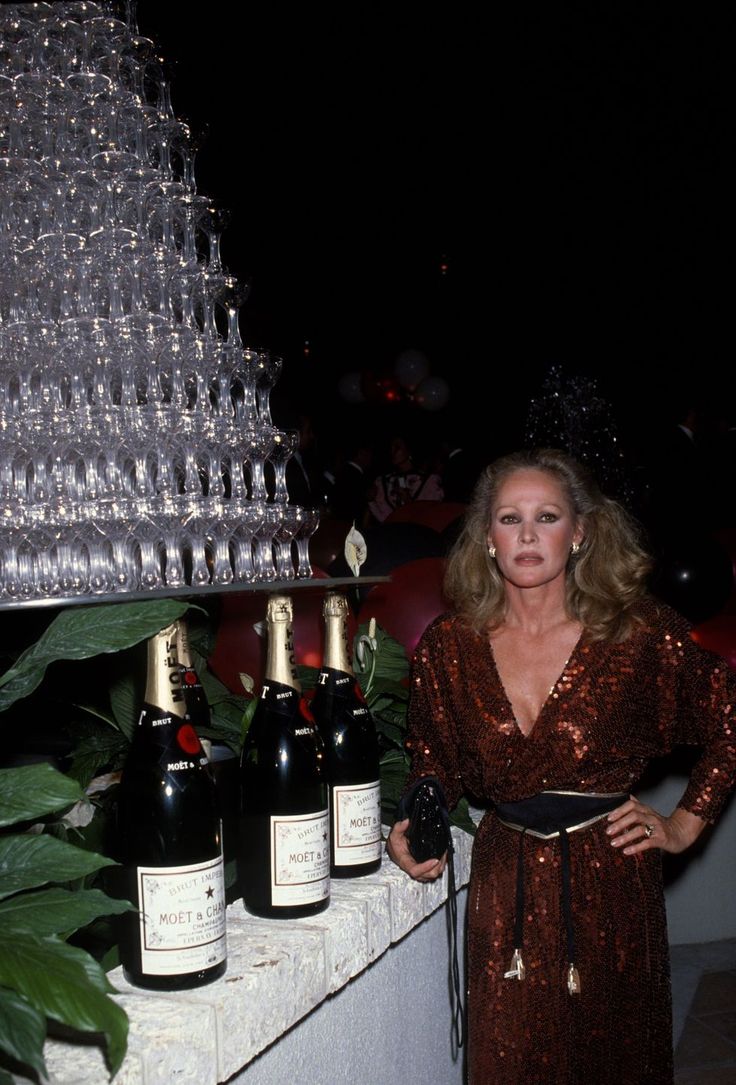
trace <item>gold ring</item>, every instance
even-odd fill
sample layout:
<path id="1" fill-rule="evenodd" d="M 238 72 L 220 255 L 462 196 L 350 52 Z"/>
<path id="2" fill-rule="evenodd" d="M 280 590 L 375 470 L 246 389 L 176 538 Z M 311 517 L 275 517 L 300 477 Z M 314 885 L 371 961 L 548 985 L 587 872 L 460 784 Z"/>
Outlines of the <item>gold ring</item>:
<path id="1" fill-rule="evenodd" d="M 650 823 L 644 824 L 644 834 L 647 839 L 651 838 L 655 830 L 655 826 Z"/>

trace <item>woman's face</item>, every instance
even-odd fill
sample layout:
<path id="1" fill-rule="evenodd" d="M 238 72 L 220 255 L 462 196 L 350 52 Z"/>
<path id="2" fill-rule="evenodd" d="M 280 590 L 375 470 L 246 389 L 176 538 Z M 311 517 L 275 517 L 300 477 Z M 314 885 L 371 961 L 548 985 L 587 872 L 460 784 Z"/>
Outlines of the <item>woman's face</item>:
<path id="1" fill-rule="evenodd" d="M 581 542 L 583 537 L 582 526 L 576 518 L 565 490 L 555 476 L 538 469 L 519 469 L 502 482 L 492 507 L 488 541 L 496 550 L 495 560 L 503 579 L 519 587 L 535 587 L 558 580 L 563 580 L 572 544 Z"/>

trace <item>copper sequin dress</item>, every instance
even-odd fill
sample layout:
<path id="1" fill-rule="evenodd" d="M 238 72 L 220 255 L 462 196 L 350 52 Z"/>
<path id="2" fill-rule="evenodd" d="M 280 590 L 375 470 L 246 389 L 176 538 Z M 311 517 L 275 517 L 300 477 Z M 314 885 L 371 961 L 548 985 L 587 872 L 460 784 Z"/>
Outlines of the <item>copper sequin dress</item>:
<path id="1" fill-rule="evenodd" d="M 673 1079 L 668 948 L 659 851 L 628 857 L 610 846 L 605 820 L 569 836 L 573 925 L 582 993 L 570 996 L 566 987 L 567 950 L 561 901 L 559 841 L 523 836 L 525 980 L 503 979 L 514 950 L 515 899 L 520 836 L 488 812 L 476 833 L 468 903 L 469 1061 L 471 1085 L 665 1085 Z M 469 630 L 459 618 L 443 616 L 429 626 L 418 646 L 413 665 L 409 733 L 413 777 L 432 772 L 442 780 L 451 807 L 464 792 L 477 803 L 517 801 L 544 790 L 608 793 L 632 790 L 648 762 L 682 743 L 704 747 L 680 806 L 713 822 L 736 778 L 736 743 L 733 725 L 736 677 L 725 662 L 692 642 L 686 621 L 667 607 L 646 599 L 639 608 L 643 621 L 623 644 L 578 643 L 527 738 L 519 729 L 496 670 L 488 637 Z"/>

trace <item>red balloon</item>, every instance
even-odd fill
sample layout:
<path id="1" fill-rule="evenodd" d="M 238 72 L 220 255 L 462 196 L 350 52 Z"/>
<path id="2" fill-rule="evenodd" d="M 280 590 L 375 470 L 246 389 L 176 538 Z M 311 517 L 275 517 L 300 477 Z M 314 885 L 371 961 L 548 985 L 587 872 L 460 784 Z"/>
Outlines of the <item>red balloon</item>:
<path id="1" fill-rule="evenodd" d="M 240 673 L 248 674 L 254 680 L 256 691 L 261 688 L 266 662 L 266 637 L 259 635 L 254 627 L 261 622 L 265 622 L 268 591 L 249 591 L 235 594 L 224 594 L 220 623 L 215 649 L 209 661 L 210 669 L 231 692 L 242 694 L 244 690 L 239 677 Z M 323 660 L 324 640 L 322 609 L 325 591 L 316 588 L 299 587 L 290 593 L 287 585 L 282 591 L 292 598 L 294 614 L 294 653 L 296 663 L 319 668 Z M 357 629 L 357 621 L 350 609 L 348 616 L 348 636 L 351 643 Z M 313 579 L 328 579 L 328 575 L 324 570 L 313 567 Z"/>
<path id="2" fill-rule="evenodd" d="M 393 637 L 401 643 L 409 656 L 413 653 L 422 634 L 429 623 L 436 617 L 447 610 L 447 603 L 442 594 L 442 585 L 445 569 L 445 558 L 431 557 L 414 560 L 397 567 L 391 573 L 390 583 L 376 585 L 368 592 L 359 609 L 359 623 L 366 623 L 372 618 Z"/>
<path id="3" fill-rule="evenodd" d="M 701 646 L 714 652 L 726 660 L 730 667 L 736 671 L 736 615 L 730 614 L 719 614 L 700 623 L 691 630 L 691 637 Z"/>

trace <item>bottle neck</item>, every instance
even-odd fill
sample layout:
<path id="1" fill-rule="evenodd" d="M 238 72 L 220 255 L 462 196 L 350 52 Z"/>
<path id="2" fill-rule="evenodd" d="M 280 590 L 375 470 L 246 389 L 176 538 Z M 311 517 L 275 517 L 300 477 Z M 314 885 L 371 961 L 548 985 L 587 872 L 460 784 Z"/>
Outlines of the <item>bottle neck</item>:
<path id="1" fill-rule="evenodd" d="M 148 659 L 145 701 L 165 713 L 182 718 L 187 714 L 181 679 L 180 663 L 178 653 L 178 623 L 173 623 L 148 640 Z"/>
<path id="2" fill-rule="evenodd" d="M 325 616 L 325 651 L 323 663 L 323 667 L 353 675 L 351 656 L 348 643 L 347 624 L 345 617 L 337 616 Z"/>
<path id="3" fill-rule="evenodd" d="M 178 631 L 178 640 L 177 645 L 179 664 L 186 669 L 193 669 L 193 663 L 188 637 L 188 630 L 185 622 L 181 620 L 177 621 Z"/>
<path id="4" fill-rule="evenodd" d="M 323 614 L 325 625 L 325 651 L 323 663 L 323 667 L 353 675 L 352 662 L 352 655 L 348 639 L 348 606 L 346 597 L 338 592 L 328 592 L 323 602 Z"/>
<path id="5" fill-rule="evenodd" d="M 292 611 L 291 601 L 282 597 L 277 597 L 269 601 L 267 617 L 267 654 L 265 676 L 265 683 L 276 683 L 293 688 L 296 692 L 301 693 L 301 687 L 295 672 Z"/>

